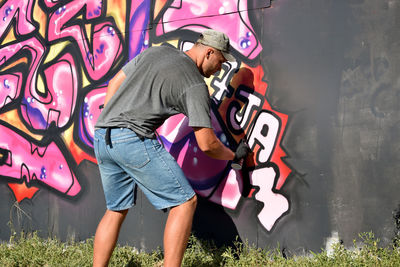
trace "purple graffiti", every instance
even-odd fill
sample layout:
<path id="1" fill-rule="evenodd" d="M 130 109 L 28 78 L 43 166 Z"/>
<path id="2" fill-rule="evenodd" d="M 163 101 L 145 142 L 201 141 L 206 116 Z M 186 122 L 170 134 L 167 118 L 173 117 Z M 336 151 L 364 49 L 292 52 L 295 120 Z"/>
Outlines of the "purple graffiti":
<path id="1" fill-rule="evenodd" d="M 177 115 L 167 121 L 164 125 L 160 127 L 159 132 L 163 137 L 163 141 L 169 151 L 176 159 L 178 163 L 182 168 L 194 189 L 201 191 L 211 188 L 217 184 L 219 178 L 223 172 L 227 162 L 225 161 L 220 161 L 212 162 L 213 160 L 205 155 L 198 146 L 191 127 L 188 126 L 188 119 L 181 115 Z M 206 168 L 212 164 L 213 168 Z"/>
<path id="2" fill-rule="evenodd" d="M 101 111 L 98 107 L 104 103 L 104 101 L 107 89 L 107 87 L 103 87 L 97 88 L 90 91 L 84 98 L 84 102 L 81 108 L 80 116 L 79 135 L 80 139 L 89 147 L 93 147 L 94 126 L 99 116 Z"/>
<path id="3" fill-rule="evenodd" d="M 129 24 L 129 59 L 132 59 L 138 54 L 147 48 L 149 43 L 148 28 L 149 19 L 150 15 L 150 10 L 151 0 L 143 0 L 141 1 L 133 1 L 131 7 L 130 17 Z"/>
<path id="4" fill-rule="evenodd" d="M 221 204 L 228 208 L 235 209 L 241 195 L 240 193 L 242 186 L 241 172 L 232 170 L 226 173 L 227 161 L 213 159 L 205 155 L 200 149 L 197 144 L 192 128 L 188 126 L 188 119 L 182 115 L 176 115 L 168 120 L 158 130 L 163 142 L 167 149 L 175 158 L 183 170 L 185 174 L 197 194 L 203 197 L 210 197 L 210 200 L 216 203 Z M 212 120 L 214 131 L 221 141 L 228 145 L 227 139 L 214 116 L 212 116 Z"/>
<path id="5" fill-rule="evenodd" d="M 5 159 L 0 166 L 0 175 L 6 177 L 14 179 L 17 181 L 24 179 L 29 186 L 33 182 L 46 185 L 60 192 L 70 196 L 75 196 L 81 191 L 81 187 L 60 150 L 54 142 L 46 146 L 37 146 L 6 126 L 0 125 L 0 148 Z"/>
<path id="6" fill-rule="evenodd" d="M 156 31 L 158 36 L 162 35 L 166 33 L 180 29 L 185 29 L 200 32 L 206 28 L 210 28 L 225 32 L 229 37 L 233 48 L 246 57 L 253 60 L 262 50 L 251 26 L 247 10 L 247 1 L 226 0 L 212 1 L 200 0 L 198 1 L 174 1 L 165 12 L 162 17 L 162 23 L 159 23 Z"/>

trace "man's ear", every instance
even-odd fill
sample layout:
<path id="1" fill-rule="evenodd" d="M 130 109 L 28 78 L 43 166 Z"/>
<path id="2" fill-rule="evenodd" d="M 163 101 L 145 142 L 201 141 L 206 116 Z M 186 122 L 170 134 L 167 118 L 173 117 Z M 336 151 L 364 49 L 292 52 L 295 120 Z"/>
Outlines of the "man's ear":
<path id="1" fill-rule="evenodd" d="M 206 54 L 207 59 L 210 57 L 213 52 L 214 51 L 210 48 L 208 48 Z"/>

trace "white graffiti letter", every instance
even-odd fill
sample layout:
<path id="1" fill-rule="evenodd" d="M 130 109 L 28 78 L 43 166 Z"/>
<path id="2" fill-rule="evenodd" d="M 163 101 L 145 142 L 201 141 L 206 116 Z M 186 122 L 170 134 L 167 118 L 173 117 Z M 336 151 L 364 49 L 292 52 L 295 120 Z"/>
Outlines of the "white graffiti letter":
<path id="1" fill-rule="evenodd" d="M 257 217 L 262 225 L 269 231 L 271 230 L 277 220 L 288 210 L 289 204 L 287 199 L 283 195 L 276 193 L 272 191 L 276 174 L 275 170 L 271 167 L 257 169 L 250 173 L 250 179 L 252 184 L 259 187 L 259 191 L 255 195 L 255 199 L 264 203 L 264 206 L 260 212 Z"/>
<path id="2" fill-rule="evenodd" d="M 277 117 L 265 110 L 262 110 L 259 114 L 254 125 L 249 138 L 248 143 L 251 149 L 254 151 L 256 143 L 260 145 L 260 149 L 257 154 L 257 163 L 264 163 L 268 162 L 272 154 L 279 131 L 280 127 L 280 122 Z"/>

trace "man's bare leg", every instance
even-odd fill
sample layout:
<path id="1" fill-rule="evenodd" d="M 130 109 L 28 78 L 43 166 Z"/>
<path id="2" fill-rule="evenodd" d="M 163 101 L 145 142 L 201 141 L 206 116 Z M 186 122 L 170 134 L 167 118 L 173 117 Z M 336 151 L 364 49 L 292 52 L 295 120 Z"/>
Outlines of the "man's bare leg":
<path id="1" fill-rule="evenodd" d="M 108 263 L 113 251 L 116 244 L 121 226 L 129 210 L 115 211 L 107 210 L 104 215 L 99 224 L 96 231 L 94 242 L 93 263 L 93 267 L 100 267 L 108 266 Z"/>
<path id="2" fill-rule="evenodd" d="M 187 246 L 188 239 L 190 235 L 192 226 L 193 217 L 196 207 L 197 202 L 197 198 L 195 195 L 193 198 L 186 202 L 178 206 L 172 208 L 169 213 L 165 228 L 164 235 L 164 267 L 176 267 L 181 266 L 182 259 Z"/>

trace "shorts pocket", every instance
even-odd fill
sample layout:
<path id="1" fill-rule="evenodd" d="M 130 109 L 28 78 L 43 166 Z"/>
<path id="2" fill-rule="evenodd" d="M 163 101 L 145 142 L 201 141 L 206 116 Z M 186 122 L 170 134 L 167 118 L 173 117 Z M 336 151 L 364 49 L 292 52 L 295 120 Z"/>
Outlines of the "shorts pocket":
<path id="1" fill-rule="evenodd" d="M 116 153 L 115 157 L 117 157 L 119 162 L 124 165 L 133 168 L 141 168 L 145 166 L 150 160 L 147 150 L 143 141 L 136 137 L 134 138 L 128 138 L 124 141 L 120 140 L 120 141 L 113 144 L 113 148 L 108 151 L 113 151 L 113 153 Z"/>
<path id="2" fill-rule="evenodd" d="M 103 162 L 99 155 L 99 140 L 98 138 L 94 138 L 93 143 L 94 150 L 95 156 L 97 160 L 98 163 L 103 163 Z"/>

